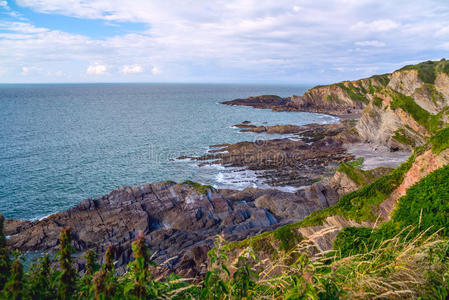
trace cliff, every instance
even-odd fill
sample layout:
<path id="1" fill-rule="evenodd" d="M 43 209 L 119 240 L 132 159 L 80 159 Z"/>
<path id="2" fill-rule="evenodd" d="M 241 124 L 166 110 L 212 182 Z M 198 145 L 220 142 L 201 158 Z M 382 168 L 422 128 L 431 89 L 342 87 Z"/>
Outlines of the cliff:
<path id="1" fill-rule="evenodd" d="M 352 115 L 356 113 L 362 113 L 356 125 L 357 134 L 364 142 L 385 145 L 394 150 L 403 149 L 411 150 L 413 147 L 423 145 L 429 137 L 448 122 L 449 114 L 449 61 L 443 60 L 436 62 L 430 61 L 415 65 L 407 66 L 390 74 L 376 75 L 369 78 L 353 81 L 345 81 L 340 83 L 315 87 L 309 90 L 302 96 L 294 96 L 286 98 L 282 98 L 275 96 L 262 96 L 223 102 L 223 104 L 234 105 L 247 105 L 259 108 L 270 108 L 276 110 L 303 111 L 325 113 L 341 116 Z"/>
<path id="2" fill-rule="evenodd" d="M 281 227 L 276 230 L 289 232 L 299 240 L 311 242 L 316 252 L 333 250 L 334 241 L 340 232 L 346 228 L 359 227 L 375 228 L 390 220 L 399 199 L 405 196 L 408 189 L 421 181 L 433 172 L 449 165 L 449 137 L 447 128 L 449 112 L 449 62 L 443 60 L 436 62 L 431 61 L 405 67 L 392 73 L 360 80 L 312 88 L 301 97 L 297 96 L 290 97 L 288 101 L 295 102 L 298 110 L 321 112 L 327 111 L 337 115 L 342 115 L 351 110 L 362 110 L 361 116 L 356 123 L 354 132 L 344 132 L 339 135 L 346 139 L 343 134 L 357 136 L 362 142 L 379 146 L 386 146 L 392 150 L 415 150 L 409 160 L 390 173 L 370 182 L 370 175 L 357 168 L 342 164 L 333 177 L 340 181 L 339 187 L 343 190 L 336 204 L 323 210 L 316 211 L 302 221 Z M 266 245 L 257 249 L 266 257 L 280 250 L 280 243 L 276 241 L 276 231 L 235 243 L 231 243 L 229 247 L 234 253 L 238 253 L 239 249 L 252 245 Z"/>

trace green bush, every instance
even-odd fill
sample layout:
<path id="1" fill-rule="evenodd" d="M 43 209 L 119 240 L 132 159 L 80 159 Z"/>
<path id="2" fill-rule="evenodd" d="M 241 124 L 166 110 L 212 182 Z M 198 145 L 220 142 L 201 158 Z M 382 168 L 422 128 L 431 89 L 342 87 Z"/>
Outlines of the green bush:
<path id="1" fill-rule="evenodd" d="M 390 90 L 389 93 L 392 98 L 390 105 L 391 109 L 395 110 L 399 108 L 411 115 L 414 120 L 418 123 L 422 125 L 430 132 L 434 132 L 438 129 L 439 125 L 439 121 L 440 115 L 431 115 L 428 111 L 424 109 L 415 102 L 412 97 Z"/>
<path id="2" fill-rule="evenodd" d="M 384 87 L 386 87 L 388 84 L 390 80 L 389 76 L 391 75 L 389 74 L 384 74 L 380 75 L 374 75 L 369 78 L 375 80 L 379 83 Z"/>
<path id="3" fill-rule="evenodd" d="M 365 96 L 365 95 L 360 89 L 353 86 L 352 83 L 349 83 L 347 88 L 344 83 L 338 83 L 337 86 L 341 88 L 348 96 L 351 99 L 356 102 L 362 102 L 367 104 L 369 101 Z"/>
<path id="4" fill-rule="evenodd" d="M 373 99 L 373 104 L 378 107 L 380 108 L 382 107 L 383 99 L 377 96 L 376 95 Z"/>
<path id="5" fill-rule="evenodd" d="M 449 148 L 449 128 L 445 128 L 437 132 L 430 140 L 430 141 L 432 145 L 432 151 L 437 154 L 446 149 Z"/>
<path id="6" fill-rule="evenodd" d="M 436 77 L 437 73 L 441 72 L 449 75 L 449 62 L 444 59 L 438 61 L 428 61 L 424 62 L 414 65 L 409 65 L 402 68 L 401 70 L 417 70 L 419 79 L 425 83 L 434 84 Z"/>
<path id="7" fill-rule="evenodd" d="M 399 235 L 406 240 L 413 238 L 420 232 L 425 232 L 425 235 L 430 235 L 438 231 L 443 237 L 449 237 L 449 166 L 446 166 L 433 172 L 407 190 L 406 195 L 400 198 L 391 220 L 383 224 L 378 228 L 374 229 L 361 227 L 355 228 L 346 228 L 339 233 L 334 243 L 334 248 L 339 250 L 343 256 L 347 256 L 357 253 L 363 253 L 372 249 L 375 245 Z"/>
<path id="8" fill-rule="evenodd" d="M 207 194 L 207 190 L 214 191 L 216 190 L 211 186 L 209 185 L 203 185 L 199 183 L 188 180 L 181 183 L 183 185 L 188 185 L 194 188 L 195 191 L 200 194 Z"/>
<path id="9" fill-rule="evenodd" d="M 401 143 L 408 146 L 415 146 L 415 142 L 406 134 L 405 130 L 401 128 L 395 131 L 393 136 L 392 138 Z"/>

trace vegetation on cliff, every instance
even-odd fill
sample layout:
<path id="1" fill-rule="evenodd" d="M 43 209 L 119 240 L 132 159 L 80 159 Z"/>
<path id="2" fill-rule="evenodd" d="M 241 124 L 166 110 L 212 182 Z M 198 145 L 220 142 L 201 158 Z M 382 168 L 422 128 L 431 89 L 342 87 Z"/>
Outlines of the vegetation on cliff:
<path id="1" fill-rule="evenodd" d="M 449 74 L 449 61 L 443 59 L 439 61 L 428 61 L 424 62 L 414 65 L 407 65 L 400 70 L 417 70 L 419 79 L 425 83 L 434 84 L 438 72 Z"/>

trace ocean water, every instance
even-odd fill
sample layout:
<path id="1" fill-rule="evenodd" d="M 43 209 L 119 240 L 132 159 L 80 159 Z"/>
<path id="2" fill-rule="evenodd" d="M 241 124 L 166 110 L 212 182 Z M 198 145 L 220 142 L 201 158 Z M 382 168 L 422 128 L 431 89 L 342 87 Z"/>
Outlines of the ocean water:
<path id="1" fill-rule="evenodd" d="M 0 85 L 0 211 L 8 218 L 36 219 L 75 205 L 84 199 L 101 196 L 120 186 L 135 185 L 164 180 L 184 181 L 193 180 L 218 187 L 243 188 L 247 186 L 264 186 L 263 182 L 256 180 L 254 172 L 240 169 L 225 169 L 219 166 L 198 167 L 196 163 L 188 160 L 172 160 L 182 155 L 202 155 L 207 153 L 209 145 L 278 137 L 251 133 L 241 133 L 231 126 L 247 120 L 257 124 L 298 124 L 335 122 L 336 118 L 326 115 L 292 112 L 275 112 L 248 107 L 226 106 L 217 102 L 262 94 L 276 94 L 281 96 L 302 95 L 308 86 L 290 85 L 176 84 L 71 84 L 43 85 Z"/>

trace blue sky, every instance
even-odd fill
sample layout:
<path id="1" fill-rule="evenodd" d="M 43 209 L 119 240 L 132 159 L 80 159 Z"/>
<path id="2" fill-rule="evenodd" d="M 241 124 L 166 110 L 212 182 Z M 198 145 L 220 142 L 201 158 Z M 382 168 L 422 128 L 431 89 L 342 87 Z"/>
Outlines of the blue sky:
<path id="1" fill-rule="evenodd" d="M 367 0 L 278 0 L 274 1 L 254 0 L 166 0 L 162 1 L 144 0 L 0 0 L 0 82 L 242 82 L 265 83 L 326 83 L 360 78 L 392 71 L 404 65 L 431 59 L 449 58 L 449 0 L 393 0 L 389 1 Z"/>

